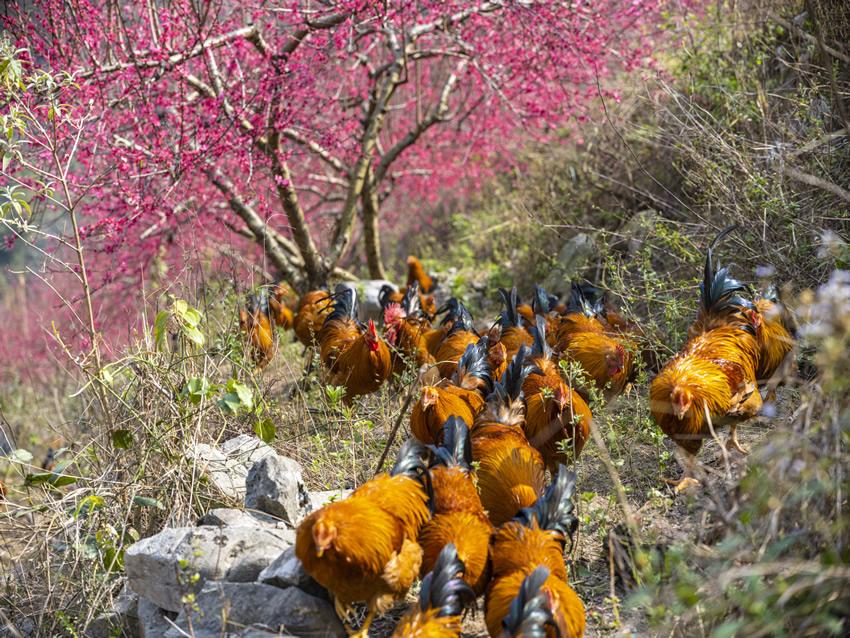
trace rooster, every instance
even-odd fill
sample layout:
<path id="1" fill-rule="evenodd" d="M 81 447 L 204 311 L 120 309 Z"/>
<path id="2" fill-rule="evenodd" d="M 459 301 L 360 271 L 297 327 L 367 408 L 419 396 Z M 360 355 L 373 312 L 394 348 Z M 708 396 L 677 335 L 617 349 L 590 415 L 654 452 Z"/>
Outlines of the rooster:
<path id="1" fill-rule="evenodd" d="M 425 271 L 421 263 L 417 257 L 410 255 L 407 259 L 408 270 L 407 281 L 407 286 L 410 287 L 414 282 L 418 283 L 419 287 L 424 294 L 430 293 L 434 286 L 433 280 Z"/>
<path id="2" fill-rule="evenodd" d="M 452 381 L 443 380 L 438 385 L 423 386 L 419 401 L 414 405 L 410 419 L 411 431 L 416 438 L 425 443 L 434 443 L 438 441 L 444 423 L 452 416 L 456 416 L 471 424 L 484 405 L 484 397 L 492 387 L 486 342 L 480 342 L 468 346 L 460 360 Z"/>
<path id="3" fill-rule="evenodd" d="M 425 333 L 430 329 L 430 323 L 421 309 L 418 291 L 418 284 L 414 282 L 407 290 L 401 299 L 401 303 L 387 302 L 385 297 L 382 301 L 383 315 L 385 330 L 384 335 L 388 343 L 393 349 L 393 360 L 395 372 L 400 373 L 405 368 L 405 358 L 414 361 L 417 367 L 434 364 L 434 358 L 428 351 L 427 344 L 424 338 Z"/>
<path id="4" fill-rule="evenodd" d="M 524 571 L 513 574 L 502 581 L 502 587 L 506 589 L 514 589 L 516 580 L 522 579 L 516 598 L 511 602 L 508 615 L 502 622 L 502 632 L 498 635 L 504 638 L 564 638 L 576 636 L 569 628 L 569 617 L 563 614 L 559 603 L 562 599 L 570 598 L 566 592 L 558 590 L 570 589 L 568 585 L 550 575 L 550 571 L 544 566 L 539 566 L 526 576 Z"/>
<path id="5" fill-rule="evenodd" d="M 293 319 L 293 325 L 296 336 L 301 343 L 306 346 L 315 346 L 317 336 L 323 325 L 326 317 L 330 310 L 330 296 L 327 290 L 320 289 L 307 292 L 299 300 L 297 311 Z"/>
<path id="6" fill-rule="evenodd" d="M 292 295 L 290 287 L 283 281 L 272 287 L 269 302 L 274 322 L 276 326 L 286 330 L 294 328 L 294 314 L 286 300 Z"/>
<path id="7" fill-rule="evenodd" d="M 585 612 L 582 602 L 566 582 L 567 575 L 563 555 L 567 539 L 571 539 L 578 522 L 573 513 L 574 507 L 572 501 L 575 491 L 575 475 L 560 465 L 556 478 L 532 507 L 525 508 L 514 518 L 500 527 L 492 538 L 491 547 L 493 578 L 488 588 L 485 600 L 485 620 L 491 636 L 502 636 L 503 621 L 510 616 L 511 604 L 521 592 L 526 577 L 542 566 L 550 572 L 541 586 L 552 597 L 552 611 L 558 614 L 559 624 L 567 630 L 562 636 L 579 638 L 584 634 Z"/>
<path id="8" fill-rule="evenodd" d="M 500 379 L 507 367 L 508 363 L 507 351 L 500 339 L 501 331 L 499 325 L 494 325 L 487 334 L 480 338 L 487 343 L 488 361 L 490 365 L 493 379 Z"/>
<path id="9" fill-rule="evenodd" d="M 276 351 L 276 342 L 272 322 L 270 318 L 269 298 L 265 291 L 261 291 L 258 295 L 253 295 L 249 297 L 246 308 L 240 309 L 239 314 L 240 329 L 244 332 L 248 340 L 251 357 L 258 368 L 264 368 L 272 359 Z"/>
<path id="10" fill-rule="evenodd" d="M 522 317 L 526 326 L 529 330 L 536 325 L 536 316 L 540 315 L 546 317 L 548 325 L 550 313 L 557 314 L 559 309 L 565 309 L 566 307 L 560 304 L 557 297 L 549 294 L 540 285 L 535 285 L 534 290 L 534 295 L 530 304 L 517 304 L 517 311 Z"/>
<path id="11" fill-rule="evenodd" d="M 479 464 L 477 475 L 482 502 L 493 524 L 498 525 L 510 519 L 522 508 L 534 503 L 542 492 L 545 485 L 545 468 L 541 454 L 529 444 L 523 431 L 524 412 L 522 384 L 533 368 L 525 364 L 529 349 L 524 345 L 509 366 L 502 378 L 488 398 L 485 408 L 476 420 L 472 432 L 473 457 Z"/>
<path id="12" fill-rule="evenodd" d="M 340 284 L 333 295 L 331 312 L 327 317 L 318 335 L 321 360 L 330 373 L 330 384 L 345 386 L 348 401 L 359 395 L 368 394 L 377 390 L 390 375 L 392 371 L 391 355 L 387 344 L 378 336 L 372 319 L 366 327 L 357 320 L 357 302 L 355 290 Z"/>
<path id="13" fill-rule="evenodd" d="M 599 318 L 604 311 L 600 301 L 588 299 L 581 287 L 574 282 L 567 314 L 558 319 L 555 340 L 557 349 L 566 357 L 579 363 L 598 389 L 604 391 L 607 397 L 616 396 L 624 390 L 632 371 L 632 356 L 625 346 L 622 337 L 612 332 Z"/>
<path id="14" fill-rule="evenodd" d="M 500 316 L 501 334 L 500 341 L 505 346 L 508 360 L 512 359 L 522 345 L 530 346 L 533 342 L 533 338 L 523 326 L 522 317 L 518 312 L 517 307 L 519 302 L 515 286 L 510 292 L 500 288 L 499 293 L 505 306 Z"/>
<path id="15" fill-rule="evenodd" d="M 753 325 L 727 326 L 716 328 L 689 341 L 681 352 L 669 362 L 653 380 L 650 387 L 650 409 L 661 430 L 673 439 L 685 455 L 686 476 L 676 486 L 677 492 L 697 482 L 689 475 L 692 471 L 695 456 L 701 446 L 702 439 L 710 435 L 715 424 L 730 423 L 730 435 L 726 445 L 744 453 L 748 452 L 737 442 L 737 422 L 755 416 L 761 407 L 761 398 L 757 390 L 756 369 L 759 353 Z"/>
<path id="16" fill-rule="evenodd" d="M 453 298 L 448 301 L 449 309 L 449 315 L 443 320 L 451 323 L 451 327 L 447 332 L 437 348 L 434 355 L 441 377 L 450 379 L 457 369 L 457 362 L 465 351 L 468 345 L 477 343 L 479 337 L 474 328 L 472 316 L 463 304 Z"/>
<path id="17" fill-rule="evenodd" d="M 452 542 L 465 566 L 464 580 L 474 589 L 476 595 L 482 594 L 489 578 L 489 541 L 493 528 L 483 507 L 472 477 L 472 453 L 467 425 L 458 417 L 451 417 L 443 427 L 443 442 L 441 446 L 432 448 L 434 455 L 430 471 L 434 494 L 433 518 L 422 528 L 418 541 L 423 551 L 422 574 L 432 571 L 442 547 Z"/>
<path id="18" fill-rule="evenodd" d="M 526 401 L 525 433 L 530 443 L 541 452 L 547 467 L 551 470 L 566 459 L 561 449 L 564 441 L 569 441 L 575 460 L 579 456 L 588 437 L 592 417 L 590 409 L 582 397 L 565 383 L 560 373 L 559 366 L 546 339 L 546 323 L 544 318 L 538 315 L 530 361 L 541 373 L 528 376 L 523 384 L 523 391 Z"/>
<path id="19" fill-rule="evenodd" d="M 422 527 L 429 518 L 427 479 L 427 451 L 420 443 L 410 440 L 401 448 L 397 461 L 390 474 L 381 474 L 354 491 L 347 499 L 331 503 L 311 514 L 299 525 L 296 535 L 295 553 L 307 572 L 334 596 L 337 612 L 346 621 L 350 618 L 353 602 L 365 601 L 368 608 L 367 616 L 357 636 L 367 638 L 369 626 L 376 614 L 384 612 L 395 600 L 403 598 L 419 573 L 422 560 L 422 551 L 416 540 Z"/>
<path id="20" fill-rule="evenodd" d="M 384 310 L 389 304 L 394 303 L 402 305 L 405 297 L 414 286 L 416 287 L 416 296 L 423 315 L 427 317 L 431 317 L 435 314 L 437 309 L 434 297 L 430 295 L 426 296 L 420 291 L 418 282 L 414 281 L 413 283 L 408 285 L 404 291 L 397 290 L 392 286 L 388 284 L 384 284 L 379 291 L 378 302 Z"/>
<path id="21" fill-rule="evenodd" d="M 774 287 L 770 287 L 764 294 L 755 299 L 754 305 L 757 316 L 757 339 L 759 347 L 759 362 L 756 372 L 757 379 L 761 382 L 767 382 L 770 387 L 775 385 L 779 382 L 773 378 L 782 367 L 794 345 L 794 328 L 787 311 L 779 301 L 777 292 Z M 774 391 L 769 387 L 769 394 Z"/>
<path id="22" fill-rule="evenodd" d="M 465 564 L 459 557 L 454 545 L 448 543 L 442 550 L 431 571 L 422 580 L 418 603 L 401 618 L 393 634 L 396 638 L 460 638 L 462 617 L 465 610 L 475 606 L 476 595 L 461 576 L 465 573 Z"/>

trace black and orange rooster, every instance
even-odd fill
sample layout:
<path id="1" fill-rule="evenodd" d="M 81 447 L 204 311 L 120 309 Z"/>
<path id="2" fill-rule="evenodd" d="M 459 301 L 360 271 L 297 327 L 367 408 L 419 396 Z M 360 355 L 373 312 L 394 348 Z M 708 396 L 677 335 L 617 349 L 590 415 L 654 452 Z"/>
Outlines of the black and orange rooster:
<path id="1" fill-rule="evenodd" d="M 239 318 L 240 328 L 247 338 L 250 355 L 258 368 L 264 368 L 272 359 L 276 351 L 276 343 L 272 321 L 270 317 L 269 300 L 268 294 L 263 290 L 258 294 L 249 296 L 246 307 L 239 310 Z"/>
<path id="2" fill-rule="evenodd" d="M 434 363 L 434 358 L 429 352 L 424 335 L 430 330 L 430 323 L 421 308 L 420 304 L 418 283 L 414 282 L 403 295 L 399 304 L 389 300 L 386 295 L 381 298 L 385 331 L 384 336 L 393 350 L 393 362 L 394 370 L 398 373 L 402 372 L 407 361 L 413 361 L 417 368 Z"/>
<path id="3" fill-rule="evenodd" d="M 431 293 L 434 286 L 433 280 L 425 271 L 421 263 L 417 257 L 410 255 L 407 259 L 408 270 L 407 281 L 408 288 L 415 282 L 419 285 L 420 290 L 425 294 Z"/>
<path id="4" fill-rule="evenodd" d="M 578 393 L 566 384 L 560 372 L 559 364 L 546 340 L 546 320 L 538 314 L 530 362 L 540 373 L 528 375 L 522 385 L 526 404 L 525 432 L 529 442 L 540 451 L 548 469 L 552 471 L 559 464 L 568 460 L 562 448 L 567 443 L 574 459 L 578 458 L 588 438 L 592 416 L 589 406 Z"/>
<path id="5" fill-rule="evenodd" d="M 479 336 L 474 327 L 472 316 L 466 307 L 454 298 L 450 298 L 446 305 L 449 311 L 444 321 L 452 325 L 440 342 L 434 354 L 440 374 L 443 378 L 450 379 L 454 374 L 457 368 L 457 363 L 470 344 L 478 343 Z"/>
<path id="6" fill-rule="evenodd" d="M 293 293 L 290 287 L 284 282 L 280 282 L 272 287 L 269 303 L 275 325 L 285 330 L 293 329 L 294 325 L 294 314 L 290 306 Z"/>
<path id="7" fill-rule="evenodd" d="M 356 292 L 350 287 L 339 285 L 332 298 L 332 309 L 318 335 L 321 360 L 330 373 L 330 384 L 346 387 L 346 400 L 376 391 L 387 379 L 393 370 L 390 351 L 386 343 L 377 333 L 374 323 L 370 318 L 368 325 L 364 325 L 357 320 L 357 303 Z"/>
<path id="8" fill-rule="evenodd" d="M 420 398 L 414 406 L 410 418 L 411 431 L 416 438 L 425 443 L 431 444 L 439 441 L 442 428 L 450 417 L 456 416 L 471 424 L 484 406 L 484 398 L 492 388 L 492 382 L 488 358 L 487 342 L 485 341 L 468 345 L 466 350 L 458 362 L 457 369 L 451 381 L 443 379 L 439 384 L 422 387 Z"/>
<path id="9" fill-rule="evenodd" d="M 490 636 L 503 636 L 503 630 L 508 624 L 503 622 L 511 617 L 511 605 L 521 593 L 526 578 L 541 566 L 549 572 L 540 587 L 551 597 L 551 608 L 560 634 L 551 627 L 542 635 L 569 638 L 582 638 L 585 626 L 585 608 L 575 591 L 566 583 L 567 575 L 563 555 L 567 540 L 571 539 L 578 522 L 573 512 L 572 498 L 575 492 L 575 475 L 560 465 L 556 478 L 534 505 L 524 509 L 514 518 L 500 527 L 494 535 L 491 544 L 491 557 L 493 569 L 493 578 L 487 590 L 485 601 L 485 620 Z"/>
<path id="10" fill-rule="evenodd" d="M 523 401 L 522 386 L 533 367 L 526 365 L 528 347 L 522 346 L 487 400 L 485 408 L 475 421 L 472 433 L 473 458 L 478 464 L 477 476 L 482 503 L 494 525 L 499 525 L 510 519 L 521 509 L 534 503 L 545 488 L 545 468 L 542 456 L 528 441 L 523 430 L 525 409 Z"/>
<path id="11" fill-rule="evenodd" d="M 334 596 L 338 615 L 344 620 L 349 621 L 353 603 L 363 601 L 368 605 L 368 614 L 357 636 L 366 638 L 371 623 L 376 614 L 385 612 L 395 600 L 403 598 L 419 573 L 422 561 L 422 550 L 417 541 L 421 528 L 429 518 L 429 492 L 426 487 L 428 451 L 420 444 L 411 439 L 402 446 L 395 465 L 390 474 L 381 474 L 357 489 L 347 499 L 331 503 L 309 515 L 297 528 L 295 553 L 308 573 Z"/>
<path id="12" fill-rule="evenodd" d="M 465 566 L 464 580 L 474 589 L 476 595 L 482 594 L 489 578 L 489 541 L 493 528 L 483 507 L 473 480 L 472 469 L 472 453 L 467 424 L 457 417 L 451 417 L 443 427 L 443 443 L 438 447 L 432 447 L 433 455 L 430 472 L 434 495 L 432 519 L 423 527 L 419 537 L 419 543 L 423 551 L 422 574 L 432 570 L 442 547 L 452 542 Z"/>
<path id="13" fill-rule="evenodd" d="M 296 313 L 293 319 L 293 326 L 297 339 L 305 346 L 311 346 L 315 345 L 318 334 L 322 327 L 326 317 L 330 313 L 331 299 L 327 289 L 318 289 L 307 292 L 300 298 Z"/>
<path id="14" fill-rule="evenodd" d="M 511 602 L 508 615 L 502 622 L 501 638 L 561 638 L 570 636 L 567 619 L 561 612 L 559 601 L 551 591 L 553 583 L 549 569 L 541 565 L 528 574 L 523 580 L 516 598 Z"/>
<path id="15" fill-rule="evenodd" d="M 476 595 L 463 578 L 465 571 L 465 564 L 459 557 L 454 545 L 450 543 L 444 546 L 431 571 L 422 580 L 418 603 L 401 618 L 393 634 L 397 638 L 460 638 L 461 628 L 464 611 L 475 607 Z"/>
<path id="16" fill-rule="evenodd" d="M 530 346 L 533 342 L 533 338 L 523 324 L 523 318 L 518 311 L 519 301 L 516 286 L 510 292 L 500 287 L 499 292 L 505 307 L 500 316 L 501 333 L 500 340 L 507 352 L 507 359 L 511 360 L 523 345 Z"/>

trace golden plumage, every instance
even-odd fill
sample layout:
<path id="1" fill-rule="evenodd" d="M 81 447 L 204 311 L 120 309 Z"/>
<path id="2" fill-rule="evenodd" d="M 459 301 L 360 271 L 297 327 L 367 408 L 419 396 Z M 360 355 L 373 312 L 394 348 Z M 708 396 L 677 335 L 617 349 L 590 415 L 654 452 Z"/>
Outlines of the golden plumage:
<path id="1" fill-rule="evenodd" d="M 299 301 L 298 308 L 293 320 L 293 326 L 298 340 L 306 346 L 314 345 L 316 338 L 324 323 L 326 316 L 330 313 L 331 305 L 328 290 L 313 290 L 304 294 Z"/>
<path id="2" fill-rule="evenodd" d="M 441 376 L 449 380 L 457 370 L 457 362 L 465 351 L 468 345 L 477 343 L 479 338 L 474 332 L 466 330 L 457 330 L 445 337 L 438 347 L 434 356 Z"/>
<path id="3" fill-rule="evenodd" d="M 457 416 L 468 424 L 472 423 L 484 404 L 484 400 L 476 390 L 469 390 L 444 382 L 436 386 L 426 386 L 422 388 L 420 398 L 414 405 L 411 413 L 410 422 L 411 432 L 416 438 L 424 443 L 431 444 L 439 442 L 441 429 L 450 416 Z"/>

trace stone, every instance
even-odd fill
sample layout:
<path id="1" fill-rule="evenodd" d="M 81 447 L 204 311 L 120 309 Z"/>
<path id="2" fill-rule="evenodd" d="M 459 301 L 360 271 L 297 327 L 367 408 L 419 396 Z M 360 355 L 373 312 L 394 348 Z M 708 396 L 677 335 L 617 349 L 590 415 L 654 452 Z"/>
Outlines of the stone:
<path id="1" fill-rule="evenodd" d="M 296 587 L 309 594 L 327 600 L 331 600 L 327 590 L 312 578 L 296 555 L 294 547 L 290 547 L 261 572 L 258 578 L 259 582 L 281 588 Z"/>
<path id="2" fill-rule="evenodd" d="M 139 636 L 139 619 L 138 612 L 139 596 L 125 585 L 114 601 L 111 609 L 107 612 L 96 617 L 85 630 L 84 634 L 85 638 L 111 638 L 117 634 L 127 638 Z"/>
<path id="3" fill-rule="evenodd" d="M 138 603 L 138 618 L 139 638 L 160 638 L 165 635 L 168 630 L 173 628 L 169 620 L 174 621 L 177 617 L 177 613 L 162 609 L 150 600 L 142 597 Z"/>
<path id="4" fill-rule="evenodd" d="M 257 512 L 234 508 L 216 508 L 211 510 L 201 518 L 198 524 L 199 526 L 266 527 L 272 529 L 287 529 L 286 523 L 268 514 L 261 512 Z"/>
<path id="5" fill-rule="evenodd" d="M 129 586 L 133 591 L 169 611 L 181 611 L 183 595 L 199 590 L 206 580 L 226 580 L 236 582 L 253 582 L 262 570 L 291 545 L 291 541 L 275 530 L 249 527 L 211 527 L 169 528 L 154 536 L 140 540 L 129 547 L 125 554 L 125 569 Z"/>
<path id="6" fill-rule="evenodd" d="M 205 636 L 244 636 L 247 630 L 281 631 L 303 638 L 345 638 L 346 633 L 330 602 L 312 596 L 295 587 L 283 589 L 260 583 L 208 582 L 196 597 L 196 611 L 191 611 L 191 617 L 187 618 L 187 610 L 182 611 L 175 622 L 180 629 L 173 629 L 165 633 L 165 638 L 182 638 L 185 634 L 179 632 L 188 630 L 190 619 L 194 635 L 198 638 Z"/>
<path id="7" fill-rule="evenodd" d="M 309 495 L 303 482 L 300 465 L 292 459 L 275 455 L 261 460 L 252 467 L 246 479 L 247 492 L 245 499 L 246 508 L 268 513 L 282 520 L 292 527 L 296 527 L 311 510 Z"/>
<path id="8" fill-rule="evenodd" d="M 547 291 L 560 295 L 566 295 L 570 290 L 571 280 L 581 273 L 598 254 L 598 249 L 593 238 L 584 233 L 578 233 L 562 245 L 557 258 L 557 264 L 544 282 L 543 286 Z"/>
<path id="9" fill-rule="evenodd" d="M 244 434 L 224 442 L 220 449 L 208 444 L 196 444 L 189 450 L 189 457 L 194 458 L 199 468 L 224 495 L 235 500 L 242 500 L 245 495 L 245 480 L 251 467 L 258 461 L 276 454 L 272 448 L 256 437 Z"/>
<path id="10" fill-rule="evenodd" d="M 619 232 L 619 237 L 613 246 L 625 246 L 629 255 L 634 255 L 639 252 L 647 238 L 654 229 L 660 217 L 656 210 L 648 209 L 636 213 L 623 225 Z"/>
<path id="11" fill-rule="evenodd" d="M 352 489 L 336 489 L 338 490 L 333 490 L 314 492 L 310 492 L 309 497 L 312 512 L 332 502 L 343 500 L 352 494 Z"/>

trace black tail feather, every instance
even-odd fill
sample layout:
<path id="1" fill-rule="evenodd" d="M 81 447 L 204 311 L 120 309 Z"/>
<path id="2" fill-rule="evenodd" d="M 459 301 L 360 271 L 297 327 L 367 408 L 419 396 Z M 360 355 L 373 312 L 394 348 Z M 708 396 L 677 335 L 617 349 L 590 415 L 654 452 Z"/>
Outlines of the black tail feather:
<path id="1" fill-rule="evenodd" d="M 501 314 L 501 325 L 503 329 L 510 327 L 516 327 L 521 326 L 520 317 L 517 311 L 517 306 L 520 302 L 516 287 L 513 287 L 510 292 L 502 288 L 499 289 L 499 293 L 505 306 L 505 310 Z"/>
<path id="2" fill-rule="evenodd" d="M 540 590 L 550 574 L 549 569 L 544 566 L 539 566 L 525 578 L 516 597 L 511 603 L 508 615 L 502 622 L 503 627 L 508 635 L 526 638 L 545 638 L 547 634 L 547 628 L 553 630 L 558 638 L 562 638 L 558 627 L 553 615 L 551 596 L 545 591 Z"/>
<path id="3" fill-rule="evenodd" d="M 456 416 L 451 416 L 442 427 L 442 444 L 438 446 L 428 446 L 433 456 L 430 466 L 458 467 L 466 471 L 470 471 L 472 466 L 472 449 L 468 426 L 464 420 Z"/>
<path id="4" fill-rule="evenodd" d="M 423 612 L 431 609 L 438 610 L 437 617 L 454 616 L 461 616 L 466 609 L 474 606 L 476 598 L 474 591 L 462 578 L 465 568 L 458 556 L 454 544 L 450 543 L 442 548 L 432 571 L 422 580 L 419 601 L 420 608 Z"/>
<path id="5" fill-rule="evenodd" d="M 557 477 L 546 489 L 544 493 L 533 506 L 522 509 L 514 519 L 529 527 L 534 520 L 540 528 L 560 532 L 565 538 L 569 537 L 571 541 L 578 524 L 578 520 L 574 514 L 574 505 L 572 501 L 576 488 L 576 473 L 567 470 L 564 465 L 559 465 Z"/>
<path id="6" fill-rule="evenodd" d="M 718 261 L 715 265 L 713 258 L 713 251 L 717 243 L 739 227 L 736 223 L 725 228 L 712 240 L 707 249 L 702 283 L 700 285 L 700 299 L 703 312 L 708 313 L 716 313 L 732 307 L 752 308 L 753 304 L 738 293 L 746 291 L 747 287 L 742 283 L 730 276 L 728 267 L 722 267 Z"/>
<path id="7" fill-rule="evenodd" d="M 358 308 L 357 295 L 356 291 L 352 288 L 343 284 L 338 284 L 335 289 L 334 293 L 330 297 L 332 300 L 332 311 L 326 319 L 326 322 L 337 319 L 348 318 L 356 320 L 358 315 Z"/>
<path id="8" fill-rule="evenodd" d="M 453 379 L 456 385 L 462 386 L 463 380 L 468 377 L 472 377 L 480 379 L 485 382 L 485 389 L 483 394 L 487 394 L 492 388 L 493 383 L 491 366 L 488 360 L 488 341 L 485 337 L 481 337 L 476 344 L 469 344 L 458 362 L 458 367 Z"/>
<path id="9" fill-rule="evenodd" d="M 536 326 L 531 330 L 534 340 L 531 352 L 532 356 L 541 356 L 547 359 L 551 359 L 553 354 L 552 350 L 546 339 L 546 320 L 542 315 L 536 315 Z"/>

